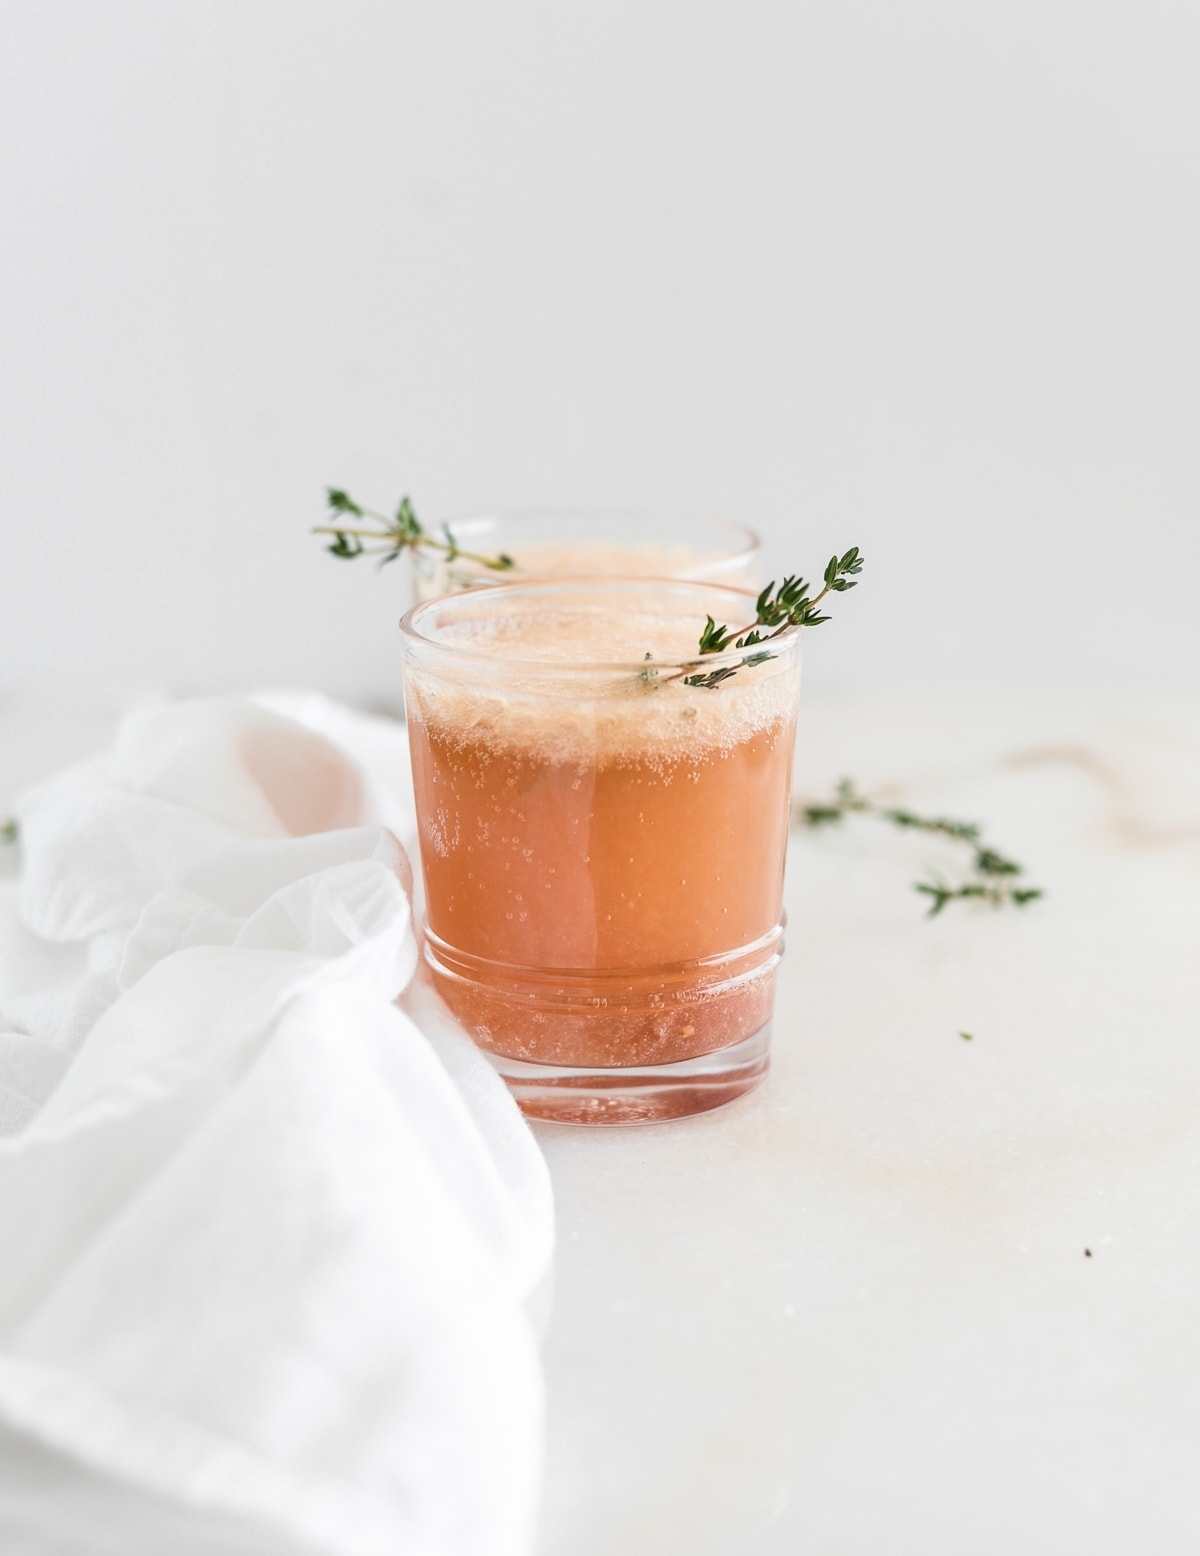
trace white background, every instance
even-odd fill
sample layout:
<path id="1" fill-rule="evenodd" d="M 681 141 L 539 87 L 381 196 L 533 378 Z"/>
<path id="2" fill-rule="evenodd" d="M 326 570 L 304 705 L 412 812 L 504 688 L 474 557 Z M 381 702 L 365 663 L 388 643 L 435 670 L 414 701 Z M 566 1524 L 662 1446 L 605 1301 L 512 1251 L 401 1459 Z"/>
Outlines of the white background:
<path id="1" fill-rule="evenodd" d="M 402 577 L 328 560 L 308 534 L 329 481 L 385 505 L 407 490 L 427 516 L 493 505 L 604 501 L 706 508 L 750 521 L 768 537 L 771 570 L 818 569 L 830 551 L 858 542 L 869 557 L 862 587 L 810 645 L 809 683 L 827 691 L 929 689 L 958 700 L 1047 683 L 1089 695 L 1196 679 L 1197 488 L 1200 8 L 1158 0 L 773 4 L 692 0 L 304 3 L 6 2 L 0 51 L 0 698 L 290 682 L 394 704 Z"/>

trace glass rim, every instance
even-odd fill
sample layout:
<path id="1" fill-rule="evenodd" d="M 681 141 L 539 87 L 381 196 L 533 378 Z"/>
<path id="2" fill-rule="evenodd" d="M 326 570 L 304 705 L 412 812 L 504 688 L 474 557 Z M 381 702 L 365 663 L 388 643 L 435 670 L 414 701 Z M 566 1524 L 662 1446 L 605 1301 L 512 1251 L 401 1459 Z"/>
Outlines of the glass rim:
<path id="1" fill-rule="evenodd" d="M 625 592 L 703 591 L 726 596 L 731 603 L 744 602 L 753 616 L 759 596 L 752 591 L 701 579 L 659 579 L 642 576 L 607 576 L 596 578 L 562 576 L 555 578 L 533 578 L 483 585 L 415 604 L 400 618 L 399 629 L 409 651 L 416 646 L 454 662 L 537 672 L 541 676 L 594 675 L 597 671 L 636 674 L 646 671 L 646 659 L 609 661 L 592 658 L 576 661 L 533 659 L 497 654 L 487 647 L 473 648 L 440 640 L 422 631 L 422 616 L 468 602 L 492 603 L 522 595 Z M 702 668 L 706 671 L 742 664 L 748 652 L 754 652 L 757 644 L 694 656 L 653 661 L 655 671 Z M 791 624 L 769 640 L 781 650 L 798 649 L 803 628 Z"/>
<path id="2" fill-rule="evenodd" d="M 715 513 L 666 506 L 603 504 L 544 505 L 511 508 L 475 509 L 441 519 L 457 535 L 470 536 L 490 524 L 509 522 L 515 523 L 560 520 L 568 524 L 605 519 L 638 523 L 666 521 L 686 532 L 686 528 L 701 525 L 714 526 L 735 540 L 730 550 L 696 560 L 694 568 L 677 575 L 681 581 L 705 582 L 704 572 L 714 567 L 731 570 L 752 560 L 762 551 L 763 542 L 759 534 L 747 524 Z"/>

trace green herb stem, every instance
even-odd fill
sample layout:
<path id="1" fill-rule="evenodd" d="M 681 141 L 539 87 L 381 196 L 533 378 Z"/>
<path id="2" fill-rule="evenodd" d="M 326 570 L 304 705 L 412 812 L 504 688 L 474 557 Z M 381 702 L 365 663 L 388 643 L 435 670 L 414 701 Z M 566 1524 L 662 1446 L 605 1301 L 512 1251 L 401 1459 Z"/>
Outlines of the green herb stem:
<path id="1" fill-rule="evenodd" d="M 825 567 L 822 588 L 814 595 L 809 584 L 798 575 L 786 577 L 778 586 L 772 580 L 757 598 L 755 621 L 734 629 L 716 623 L 710 614 L 699 639 L 698 648 L 701 656 L 723 653 L 730 649 L 757 648 L 736 663 L 705 672 L 700 668 L 702 661 L 691 662 L 666 680 L 682 679 L 685 685 L 714 689 L 742 668 L 760 664 L 776 656 L 757 647 L 769 642 L 793 626 L 817 626 L 831 618 L 819 612 L 818 606 L 830 592 L 843 592 L 856 586 L 852 576 L 861 572 L 863 560 L 857 547 L 851 547 L 842 557 L 833 556 Z"/>
<path id="2" fill-rule="evenodd" d="M 384 528 L 375 530 L 337 523 L 314 527 L 313 533 L 334 536 L 334 542 L 326 548 L 331 554 L 348 560 L 363 555 L 379 556 L 381 566 L 393 561 L 407 550 L 427 549 L 442 553 L 450 562 L 461 558 L 493 571 L 510 571 L 515 565 L 513 559 L 505 553 L 489 556 L 467 550 L 459 546 L 448 525 L 442 524 L 442 539 L 429 533 L 416 517 L 409 497 L 402 498 L 394 519 L 354 502 L 345 491 L 330 487 L 327 491 L 327 501 L 331 514 L 374 520 Z M 384 542 L 381 548 L 369 551 L 363 544 L 364 540 Z"/>
<path id="3" fill-rule="evenodd" d="M 913 889 L 932 898 L 928 916 L 935 917 L 951 902 L 957 900 L 977 900 L 998 908 L 1010 904 L 1020 907 L 1040 898 L 1045 894 L 1039 888 L 1012 888 L 972 880 L 953 887 L 937 881 L 916 882 Z"/>
<path id="4" fill-rule="evenodd" d="M 970 877 L 954 885 L 935 877 L 914 883 L 914 889 L 930 899 L 929 917 L 938 916 L 950 902 L 976 900 L 998 908 L 1009 904 L 1020 908 L 1044 896 L 1042 889 L 1016 884 L 1013 878 L 1023 874 L 1021 865 L 983 842 L 979 825 L 939 816 L 927 817 L 903 808 L 878 806 L 859 793 L 851 781 L 844 778 L 837 786 L 833 800 L 795 808 L 794 818 L 811 827 L 840 824 L 848 814 L 869 814 L 900 829 L 918 831 L 967 845 L 971 850 Z"/>

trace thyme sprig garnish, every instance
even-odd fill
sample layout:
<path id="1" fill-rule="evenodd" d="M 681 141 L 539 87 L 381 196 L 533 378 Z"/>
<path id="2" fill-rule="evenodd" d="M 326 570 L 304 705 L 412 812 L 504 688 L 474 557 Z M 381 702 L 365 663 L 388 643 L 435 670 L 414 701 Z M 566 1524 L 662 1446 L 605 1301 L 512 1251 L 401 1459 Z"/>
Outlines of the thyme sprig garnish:
<path id="1" fill-rule="evenodd" d="M 17 842 L 19 835 L 19 827 L 16 819 L 7 819 L 0 822 L 0 845 L 11 845 Z"/>
<path id="2" fill-rule="evenodd" d="M 840 824 L 849 814 L 868 814 L 900 828 L 940 836 L 966 845 L 971 851 L 970 877 L 955 885 L 934 876 L 914 883 L 914 890 L 930 898 L 929 917 L 938 916 L 952 901 L 980 901 L 997 908 L 1007 905 L 1022 907 L 1044 896 L 1042 889 L 1018 884 L 1014 878 L 1024 873 L 1021 865 L 983 842 L 979 825 L 940 816 L 926 817 L 905 808 L 876 805 L 858 792 L 849 778 L 837 784 L 833 801 L 795 806 L 794 818 L 811 827 Z"/>
<path id="3" fill-rule="evenodd" d="M 819 612 L 819 604 L 832 592 L 844 592 L 856 586 L 852 576 L 861 572 L 863 560 L 857 547 L 851 547 L 842 557 L 832 556 L 824 571 L 822 588 L 814 595 L 811 585 L 798 575 L 785 577 L 777 588 L 774 580 L 757 596 L 755 621 L 738 628 L 719 625 L 710 614 L 697 644 L 701 655 L 716 654 L 766 643 L 792 627 L 819 625 L 831 618 Z M 725 665 L 708 672 L 681 673 L 684 685 L 714 689 L 744 668 L 762 663 L 777 657 L 769 651 L 758 651 L 747 655 L 735 664 Z"/>
<path id="4" fill-rule="evenodd" d="M 515 565 L 513 558 L 504 553 L 489 557 L 460 547 L 449 526 L 443 522 L 441 527 L 442 539 L 430 534 L 417 518 L 408 497 L 402 499 L 393 518 L 358 504 L 342 489 L 327 488 L 327 501 L 331 516 L 344 516 L 375 521 L 382 528 L 366 529 L 343 524 L 331 524 L 315 527 L 313 533 L 333 536 L 334 540 L 326 549 L 334 556 L 350 559 L 363 555 L 377 556 L 381 567 L 395 560 L 407 550 L 426 549 L 442 553 L 448 563 L 462 558 L 492 571 L 510 571 Z M 363 541 L 384 543 L 369 548 Z"/>

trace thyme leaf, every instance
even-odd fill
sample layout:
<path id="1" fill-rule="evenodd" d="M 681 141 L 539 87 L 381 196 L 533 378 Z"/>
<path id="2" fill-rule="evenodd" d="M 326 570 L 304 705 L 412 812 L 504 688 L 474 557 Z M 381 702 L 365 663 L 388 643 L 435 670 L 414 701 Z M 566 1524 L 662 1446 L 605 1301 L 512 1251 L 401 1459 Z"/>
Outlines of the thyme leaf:
<path id="1" fill-rule="evenodd" d="M 651 663 L 654 654 L 647 652 L 644 657 L 644 666 L 638 673 L 638 681 L 641 685 L 649 687 L 653 686 L 657 680 L 659 672 Z"/>

